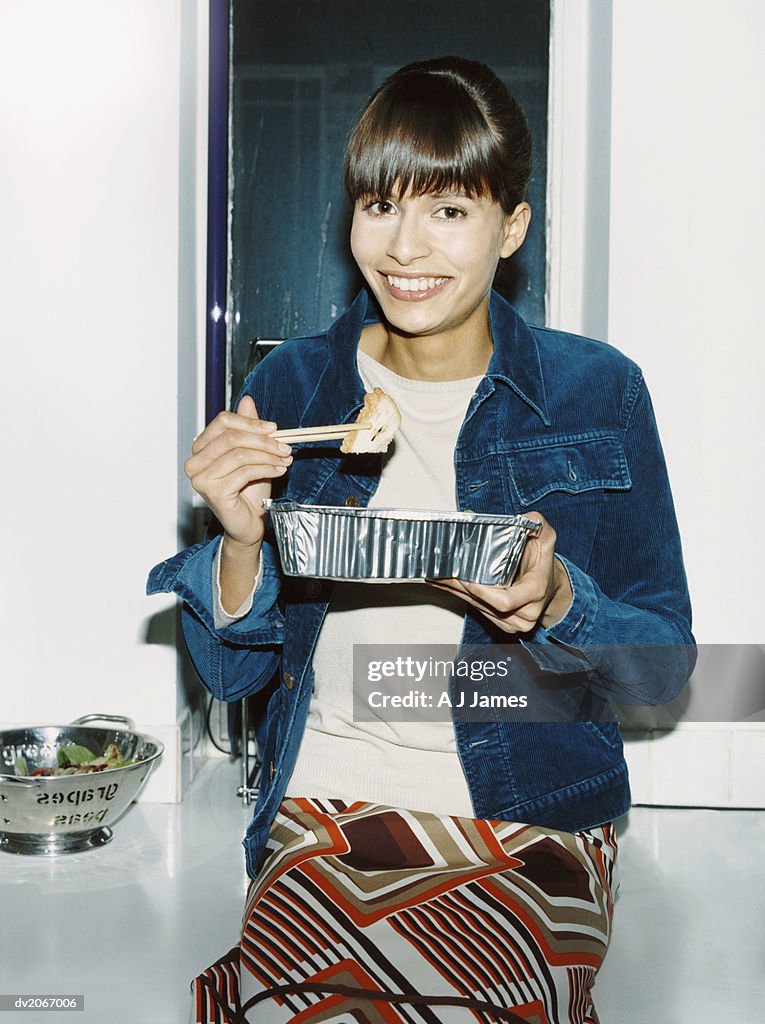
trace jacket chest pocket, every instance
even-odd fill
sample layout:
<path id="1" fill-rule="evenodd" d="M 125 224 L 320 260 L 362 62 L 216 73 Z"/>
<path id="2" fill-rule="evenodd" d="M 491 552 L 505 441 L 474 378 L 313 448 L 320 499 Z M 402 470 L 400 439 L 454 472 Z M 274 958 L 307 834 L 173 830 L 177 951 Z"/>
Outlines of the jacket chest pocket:
<path id="1" fill-rule="evenodd" d="M 627 491 L 632 485 L 622 442 L 613 436 L 550 439 L 543 445 L 520 448 L 507 453 L 509 477 L 514 493 L 513 497 L 522 512 L 535 510 L 542 513 L 557 532 L 556 550 L 584 569 L 588 564 L 603 503 L 609 499 L 609 492 Z"/>

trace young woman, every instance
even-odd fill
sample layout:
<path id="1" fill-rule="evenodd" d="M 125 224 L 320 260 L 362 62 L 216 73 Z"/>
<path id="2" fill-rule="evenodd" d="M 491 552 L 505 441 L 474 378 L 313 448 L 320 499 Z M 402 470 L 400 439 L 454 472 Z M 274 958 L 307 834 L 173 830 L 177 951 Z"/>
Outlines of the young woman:
<path id="1" fill-rule="evenodd" d="M 522 245 L 531 215 L 523 196 L 530 172 L 530 136 L 521 109 L 494 74 L 483 65 L 451 57 L 405 66 L 375 91 L 349 138 L 344 181 L 354 208 L 351 247 L 367 287 L 327 332 L 281 344 L 247 379 L 235 411 L 220 414 L 197 439 L 185 470 L 222 525 L 222 536 L 182 552 L 153 570 L 150 591 L 174 590 L 183 600 L 186 643 L 207 689 L 219 699 L 237 700 L 280 680 L 269 701 L 260 793 L 244 843 L 251 882 L 240 945 L 196 982 L 193 1020 L 465 1022 L 522 1021 L 580 1024 L 597 1021 L 591 990 L 609 941 L 616 846 L 612 822 L 629 808 L 629 790 L 619 731 L 607 702 L 659 703 L 677 695 L 694 665 L 689 603 L 672 500 L 648 394 L 638 366 L 605 344 L 526 324 L 491 288 L 498 264 Z M 541 533 L 527 545 L 515 583 L 497 588 L 455 580 L 387 586 L 282 577 L 261 502 L 272 494 L 321 505 L 382 506 L 527 514 L 541 523 Z M 568 707 L 588 710 L 564 720 L 357 721 L 352 714 L 353 647 L 362 644 L 512 645 L 510 689 L 522 694 L 542 678 Z M 375 385 L 392 396 L 402 412 L 403 424 L 386 456 L 343 456 L 334 443 L 290 448 L 268 436 L 276 428 L 351 421 Z"/>

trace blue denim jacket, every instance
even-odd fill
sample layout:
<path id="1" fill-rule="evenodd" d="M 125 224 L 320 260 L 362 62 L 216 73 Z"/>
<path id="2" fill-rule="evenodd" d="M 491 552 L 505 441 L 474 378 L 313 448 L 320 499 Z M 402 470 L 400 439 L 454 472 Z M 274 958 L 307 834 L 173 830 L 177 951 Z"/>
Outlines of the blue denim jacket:
<path id="1" fill-rule="evenodd" d="M 556 551 L 569 573 L 574 597 L 569 611 L 558 624 L 515 639 L 495 629 L 477 610 L 465 605 L 464 644 L 515 643 L 521 657 L 512 659 L 519 693 L 530 673 L 551 673 L 593 709 L 586 722 L 454 722 L 457 746 L 477 817 L 524 821 L 572 832 L 617 818 L 629 809 L 629 786 L 618 725 L 608 703 L 658 704 L 676 697 L 694 668 L 689 601 L 673 505 L 650 399 L 638 367 L 608 344 L 526 324 L 509 304 L 493 292 L 490 307 L 494 351 L 486 373 L 471 399 L 455 449 L 457 507 L 481 513 L 542 512 L 557 532 Z M 212 568 L 218 538 L 189 548 L 153 569 L 148 592 L 175 591 L 183 600 L 183 626 L 188 649 L 206 688 L 220 700 L 235 700 L 267 686 L 278 669 L 280 682 L 268 703 L 261 789 L 244 842 L 249 873 L 255 876 L 270 826 L 291 775 L 305 726 L 313 683 L 312 655 L 333 588 L 331 581 L 281 577 L 276 549 L 267 539 L 263 547 L 263 579 L 249 614 L 232 625 L 216 630 L 213 619 Z M 253 396 L 261 416 L 286 427 L 352 421 L 363 404 L 364 389 L 356 364 L 357 343 L 364 323 L 377 318 L 365 291 L 325 333 L 282 343 L 246 380 L 243 391 Z M 284 496 L 305 503 L 366 506 L 379 481 L 380 456 L 342 457 L 322 446 L 298 455 L 281 486 Z M 637 644 L 662 653 L 652 660 L 624 656 Z"/>

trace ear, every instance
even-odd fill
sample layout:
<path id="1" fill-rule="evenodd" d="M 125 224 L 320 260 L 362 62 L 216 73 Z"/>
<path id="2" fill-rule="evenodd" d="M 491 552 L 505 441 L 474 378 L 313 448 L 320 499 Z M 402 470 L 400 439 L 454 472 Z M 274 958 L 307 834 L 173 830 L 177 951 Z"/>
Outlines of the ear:
<path id="1" fill-rule="evenodd" d="M 500 258 L 506 258 L 513 254 L 522 244 L 526 236 L 531 217 L 531 209 L 528 203 L 523 202 L 518 204 L 513 212 L 505 216 L 502 231 L 501 239 Z"/>

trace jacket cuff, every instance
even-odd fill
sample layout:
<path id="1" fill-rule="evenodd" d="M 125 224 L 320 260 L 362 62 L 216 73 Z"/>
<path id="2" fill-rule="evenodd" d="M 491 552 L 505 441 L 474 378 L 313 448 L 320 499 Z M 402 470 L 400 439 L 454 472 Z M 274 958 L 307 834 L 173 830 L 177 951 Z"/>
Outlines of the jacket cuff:
<path id="1" fill-rule="evenodd" d="M 265 541 L 261 548 L 261 583 L 254 595 L 251 610 L 241 618 L 217 628 L 215 620 L 214 567 L 222 537 L 217 537 L 208 542 L 194 545 L 152 568 L 147 584 L 147 594 L 171 592 L 179 596 L 211 633 L 234 644 L 265 643 L 280 642 L 283 625 L 283 617 L 276 603 L 280 587 L 280 573 L 275 554 L 271 546 Z"/>
<path id="2" fill-rule="evenodd" d="M 593 580 L 579 568 L 562 556 L 556 555 L 568 574 L 573 596 L 571 604 L 561 620 L 546 629 L 540 626 L 529 636 L 520 638 L 522 644 L 542 670 L 559 674 L 585 671 L 588 665 L 579 649 L 585 644 L 592 630 L 599 603 L 599 592 Z"/>

